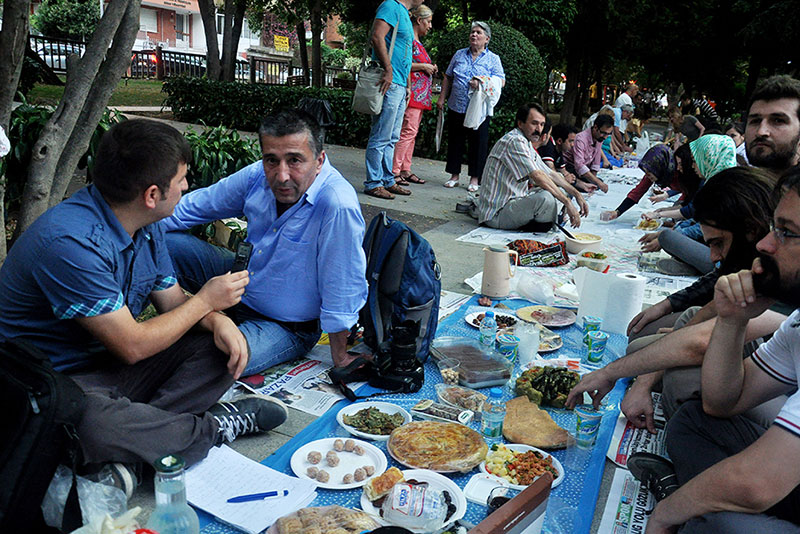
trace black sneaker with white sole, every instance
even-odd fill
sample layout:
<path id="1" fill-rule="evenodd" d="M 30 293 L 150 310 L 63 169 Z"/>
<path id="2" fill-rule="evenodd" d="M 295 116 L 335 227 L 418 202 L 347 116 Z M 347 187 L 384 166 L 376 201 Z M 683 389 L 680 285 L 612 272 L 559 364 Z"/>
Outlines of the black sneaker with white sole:
<path id="1" fill-rule="evenodd" d="M 243 435 L 271 430 L 282 424 L 288 416 L 288 408 L 280 401 L 268 396 L 246 396 L 233 402 L 219 402 L 209 409 L 219 425 L 217 441 L 217 445 L 232 441 L 238 437 Z"/>
<path id="2" fill-rule="evenodd" d="M 631 455 L 628 459 L 626 465 L 632 475 L 644 485 L 655 497 L 656 501 L 661 501 L 678 489 L 679 485 L 672 462 L 663 457 L 651 453 L 643 452 L 638 452 Z"/>

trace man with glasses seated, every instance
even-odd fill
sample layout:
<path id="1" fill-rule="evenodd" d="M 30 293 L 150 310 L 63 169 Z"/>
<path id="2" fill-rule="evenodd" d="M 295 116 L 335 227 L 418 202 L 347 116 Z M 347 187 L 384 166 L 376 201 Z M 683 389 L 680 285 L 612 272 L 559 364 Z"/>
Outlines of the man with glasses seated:
<path id="1" fill-rule="evenodd" d="M 577 176 L 579 180 L 576 185 L 581 181 L 595 184 L 603 193 L 608 193 L 608 186 L 595 174 L 601 169 L 601 161 L 602 145 L 606 138 L 612 134 L 614 126 L 614 118 L 607 115 L 598 115 L 592 127 L 577 134 L 574 145 L 565 155 L 566 170 Z"/>
<path id="2" fill-rule="evenodd" d="M 629 458 L 640 467 L 631 471 L 647 484 L 668 480 L 673 482 L 648 520 L 647 532 L 674 532 L 682 524 L 681 532 L 718 532 L 735 533 L 800 531 L 800 396 L 797 389 L 800 372 L 800 311 L 795 311 L 780 327 L 774 336 L 747 359 L 738 358 L 735 348 L 742 341 L 748 322 L 779 299 L 800 307 L 800 171 L 796 168 L 783 177 L 777 189 L 781 197 L 775 212 L 771 230 L 757 245 L 759 256 L 750 268 L 723 277 L 716 283 L 714 302 L 718 317 L 702 367 L 702 400 L 685 403 L 667 425 L 666 440 L 667 450 L 674 464 L 659 456 L 639 452 Z M 740 415 L 752 407 L 782 395 L 789 395 L 772 424 L 762 425 Z"/>

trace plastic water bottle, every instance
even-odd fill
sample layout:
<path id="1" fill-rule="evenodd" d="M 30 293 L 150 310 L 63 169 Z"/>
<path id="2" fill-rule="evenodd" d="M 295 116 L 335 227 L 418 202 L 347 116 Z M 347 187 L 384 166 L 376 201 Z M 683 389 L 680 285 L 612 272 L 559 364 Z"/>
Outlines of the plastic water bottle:
<path id="1" fill-rule="evenodd" d="M 481 422 L 481 432 L 485 440 L 490 444 L 498 442 L 502 436 L 502 428 L 505 415 L 505 403 L 501 400 L 502 392 L 500 388 L 495 387 L 490 390 L 489 399 L 484 402 L 483 406 Z"/>
<path id="2" fill-rule="evenodd" d="M 155 472 L 155 493 L 156 507 L 150 516 L 146 527 L 161 534 L 199 534 L 199 522 L 197 514 L 187 503 L 184 472 L 185 462 L 179 455 L 167 455 L 154 462 Z"/>
<path id="3" fill-rule="evenodd" d="M 493 311 L 487 311 L 484 316 L 480 324 L 480 332 L 479 337 L 481 344 L 493 350 L 494 349 L 497 332 L 497 325 Z"/>

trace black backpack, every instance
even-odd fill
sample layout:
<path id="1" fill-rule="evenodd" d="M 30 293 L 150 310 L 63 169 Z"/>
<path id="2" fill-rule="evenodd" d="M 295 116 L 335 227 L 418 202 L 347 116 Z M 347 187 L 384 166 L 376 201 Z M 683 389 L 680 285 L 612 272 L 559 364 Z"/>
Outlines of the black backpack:
<path id="1" fill-rule="evenodd" d="M 420 327 L 416 336 L 416 354 L 419 361 L 423 363 L 427 360 L 438 323 L 438 314 L 441 289 L 441 270 L 431 245 L 416 232 L 402 222 L 393 220 L 381 211 L 371 222 L 365 236 L 363 245 L 367 260 L 366 275 L 369 289 L 367 302 L 359 313 L 359 323 L 364 329 L 364 342 L 376 353 L 388 351 L 392 338 L 393 329 L 410 321 Z"/>
<path id="2" fill-rule="evenodd" d="M 0 446 L 0 532 L 47 532 L 42 516 L 41 504 L 58 465 L 64 463 L 72 467 L 73 483 L 67 501 L 62 528 L 67 533 L 82 525 L 75 475 L 79 451 L 76 428 L 81 419 L 85 403 L 84 393 L 72 379 L 53 370 L 51 363 L 45 355 L 31 345 L 14 341 L 0 343 L 0 403 L 9 418 L 6 425 L 9 433 Z"/>

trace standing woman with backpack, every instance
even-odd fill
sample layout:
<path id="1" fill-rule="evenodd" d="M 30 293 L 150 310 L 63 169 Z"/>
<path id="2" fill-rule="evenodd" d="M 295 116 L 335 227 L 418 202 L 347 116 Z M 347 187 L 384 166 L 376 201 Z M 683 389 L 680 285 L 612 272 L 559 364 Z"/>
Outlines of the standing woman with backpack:
<path id="1" fill-rule="evenodd" d="M 432 61 L 425 48 L 420 41 L 432 28 L 432 10 L 424 4 L 410 10 L 414 34 L 410 80 L 411 96 L 405 111 L 400 137 L 395 147 L 393 162 L 393 172 L 396 183 L 406 187 L 409 183 L 424 184 L 426 181 L 414 175 L 410 170 L 416 139 L 423 111 L 431 109 L 432 105 L 432 77 L 438 72 L 438 68 Z"/>

